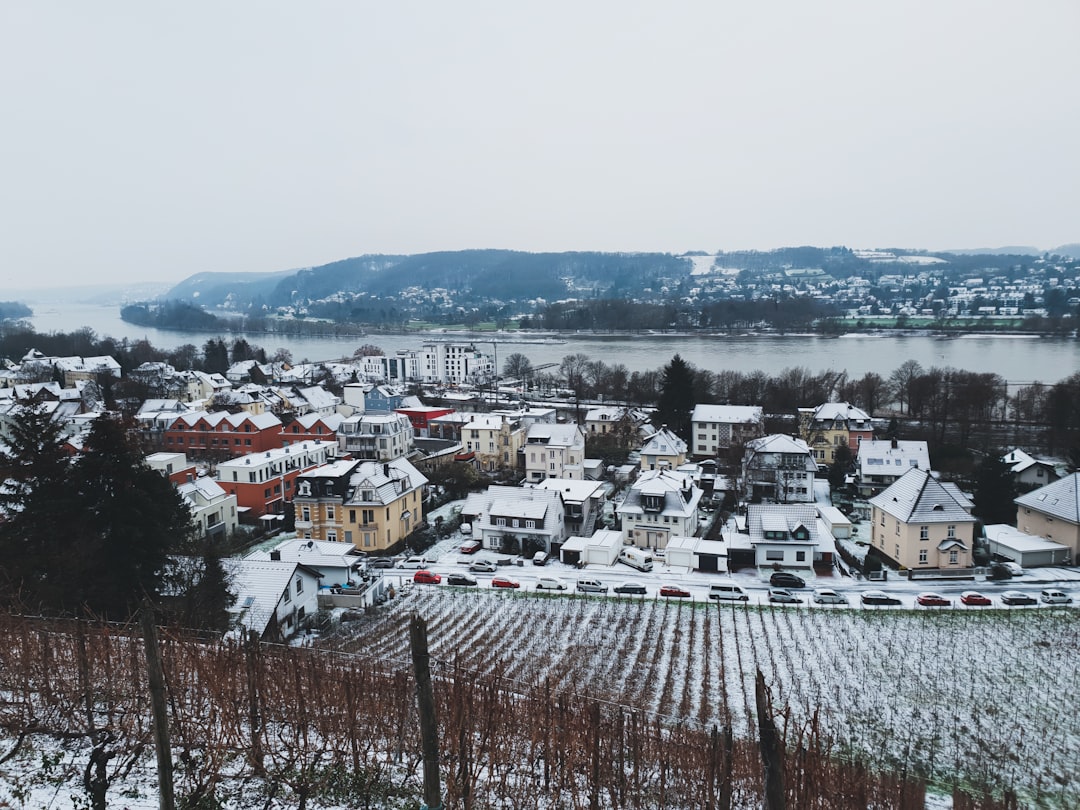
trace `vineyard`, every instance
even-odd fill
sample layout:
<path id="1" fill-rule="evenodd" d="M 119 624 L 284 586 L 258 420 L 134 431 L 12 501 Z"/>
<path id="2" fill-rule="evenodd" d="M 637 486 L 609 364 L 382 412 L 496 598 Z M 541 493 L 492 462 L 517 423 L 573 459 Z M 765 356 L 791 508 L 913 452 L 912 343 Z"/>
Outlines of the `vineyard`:
<path id="1" fill-rule="evenodd" d="M 415 613 L 426 618 L 432 655 L 445 805 L 449 808 L 591 808 L 760 808 L 762 784 L 754 687 L 757 669 L 763 672 L 785 745 L 786 794 L 791 808 L 914 810 L 930 806 L 924 785 L 951 797 L 953 808 L 1080 807 L 1080 726 L 1076 666 L 1080 643 L 1079 614 L 1072 610 L 942 611 L 747 608 L 697 603 L 408 588 L 400 597 L 308 647 L 244 644 L 166 632 L 160 638 L 177 796 L 184 808 L 402 808 L 418 806 L 420 770 L 418 726 L 406 626 Z M 136 628 L 35 620 L 0 616 L 0 807 L 158 807 L 143 641 Z"/>
<path id="2" fill-rule="evenodd" d="M 359 650 L 387 661 L 407 657 L 405 625 L 413 611 L 427 618 L 433 656 L 454 667 L 485 675 L 496 671 L 523 687 L 541 682 L 556 693 L 575 693 L 703 729 L 730 723 L 738 737 L 754 734 L 754 675 L 760 667 L 778 705 L 787 706 L 796 725 L 815 717 L 837 753 L 854 755 L 878 769 L 914 775 L 936 783 L 1016 790 L 1027 804 L 1051 807 L 1080 807 L 1080 614 L 1076 610 L 932 611 L 760 608 L 671 601 L 580 598 L 419 589 L 349 632 L 355 635 L 337 640 L 340 649 Z"/>

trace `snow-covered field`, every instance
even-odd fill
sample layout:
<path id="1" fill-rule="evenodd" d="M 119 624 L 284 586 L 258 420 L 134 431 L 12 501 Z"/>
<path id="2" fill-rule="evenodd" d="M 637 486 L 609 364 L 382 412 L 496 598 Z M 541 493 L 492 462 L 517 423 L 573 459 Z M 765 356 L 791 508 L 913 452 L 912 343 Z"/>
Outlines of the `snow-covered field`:
<path id="1" fill-rule="evenodd" d="M 529 686 L 546 681 L 555 689 L 587 694 L 677 721 L 707 727 L 730 720 L 738 733 L 753 730 L 754 670 L 761 668 L 779 703 L 788 705 L 793 721 L 806 721 L 817 711 L 840 755 L 850 752 L 885 768 L 919 774 L 935 783 L 1017 789 L 1023 805 L 1080 808 L 1080 613 L 1074 609 L 976 610 L 821 609 L 719 606 L 697 602 L 494 593 L 486 590 L 413 587 L 368 619 L 349 628 L 352 637 L 336 639 L 336 647 L 389 659 L 407 659 L 407 621 L 415 612 L 427 618 L 433 658 L 487 674 L 499 667 L 507 678 Z"/>

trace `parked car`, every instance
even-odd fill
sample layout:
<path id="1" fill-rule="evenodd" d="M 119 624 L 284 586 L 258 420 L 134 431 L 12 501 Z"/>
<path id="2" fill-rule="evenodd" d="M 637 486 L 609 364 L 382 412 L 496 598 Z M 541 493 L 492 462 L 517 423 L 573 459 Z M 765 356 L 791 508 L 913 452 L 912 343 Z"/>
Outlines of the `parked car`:
<path id="1" fill-rule="evenodd" d="M 545 566 L 549 560 L 549 556 L 546 551 L 540 550 L 533 555 L 532 560 L 533 565 L 540 566 Z"/>
<path id="2" fill-rule="evenodd" d="M 733 582 L 723 581 L 711 585 L 708 595 L 708 599 L 748 602 L 749 596 L 743 588 Z"/>
<path id="3" fill-rule="evenodd" d="M 621 595 L 632 594 L 642 595 L 646 594 L 646 589 L 644 585 L 638 583 L 626 582 L 614 587 L 614 592 Z"/>
<path id="4" fill-rule="evenodd" d="M 797 575 L 787 572 L 779 571 L 772 574 L 770 578 L 770 585 L 780 588 L 801 588 L 805 587 L 805 581 Z"/>
<path id="5" fill-rule="evenodd" d="M 782 588 L 770 588 L 768 598 L 770 603 L 791 604 L 801 604 L 803 600 L 793 594 L 789 590 Z"/>
<path id="6" fill-rule="evenodd" d="M 1002 593 L 1000 598 L 1003 604 L 1012 606 L 1015 605 L 1035 605 L 1039 602 L 1032 596 L 1023 592 L 1010 590 Z"/>
<path id="7" fill-rule="evenodd" d="M 602 593 L 606 594 L 609 587 L 598 580 L 589 578 L 577 579 L 576 586 L 577 592 L 592 593 Z"/>
<path id="8" fill-rule="evenodd" d="M 492 579 L 491 584 L 492 588 L 498 588 L 517 589 L 521 586 L 518 581 L 502 576 L 497 576 Z"/>
<path id="9" fill-rule="evenodd" d="M 812 597 L 813 601 L 818 604 L 838 604 L 847 605 L 848 601 L 846 597 L 831 589 L 820 589 L 814 591 Z"/>
<path id="10" fill-rule="evenodd" d="M 368 567 L 373 569 L 377 568 L 380 569 L 395 568 L 397 560 L 393 557 L 371 557 L 366 562 Z"/>
<path id="11" fill-rule="evenodd" d="M 1055 589 L 1046 589 L 1041 591 L 1040 599 L 1043 603 L 1050 604 L 1071 604 L 1071 598 L 1062 591 Z"/>
<path id="12" fill-rule="evenodd" d="M 1006 561 L 1001 563 L 1010 573 L 1014 577 L 1024 576 L 1025 572 L 1021 565 L 1012 561 Z"/>
<path id="13" fill-rule="evenodd" d="M 917 595 L 916 600 L 917 604 L 921 606 L 934 606 L 943 607 L 951 605 L 951 601 L 940 594 L 933 592 L 922 592 Z"/>
<path id="14" fill-rule="evenodd" d="M 961 593 L 960 600 L 963 605 L 972 606 L 990 606 L 992 603 L 990 599 L 978 591 L 966 591 Z"/>
<path id="15" fill-rule="evenodd" d="M 476 578 L 468 574 L 460 573 L 452 573 L 447 576 L 447 584 L 454 586 L 474 586 L 478 584 Z"/>
<path id="16" fill-rule="evenodd" d="M 461 553 L 468 554 L 475 554 L 481 547 L 481 543 L 473 538 L 463 543 L 460 548 Z"/>
<path id="17" fill-rule="evenodd" d="M 413 556 L 415 557 L 410 557 L 398 563 L 396 567 L 403 569 L 423 569 L 428 567 L 432 561 L 422 556 Z"/>
<path id="18" fill-rule="evenodd" d="M 536 590 L 567 590 L 567 585 L 563 580 L 557 577 L 551 576 L 542 576 L 537 581 Z"/>
<path id="19" fill-rule="evenodd" d="M 861 598 L 862 605 L 889 605 L 893 606 L 901 604 L 901 600 L 895 597 L 889 595 L 883 591 L 877 590 L 870 590 L 862 593 Z"/>
<path id="20" fill-rule="evenodd" d="M 440 584 L 442 580 L 442 576 L 438 574 L 425 569 L 415 571 L 413 578 L 413 583 L 424 584 Z"/>
<path id="21" fill-rule="evenodd" d="M 680 586 L 672 585 L 662 585 L 659 590 L 659 596 L 666 597 L 685 598 L 691 596 L 690 592 Z"/>
<path id="22" fill-rule="evenodd" d="M 469 564 L 469 570 L 475 572 L 493 572 L 497 570 L 497 566 L 495 562 L 490 560 L 476 560 Z"/>

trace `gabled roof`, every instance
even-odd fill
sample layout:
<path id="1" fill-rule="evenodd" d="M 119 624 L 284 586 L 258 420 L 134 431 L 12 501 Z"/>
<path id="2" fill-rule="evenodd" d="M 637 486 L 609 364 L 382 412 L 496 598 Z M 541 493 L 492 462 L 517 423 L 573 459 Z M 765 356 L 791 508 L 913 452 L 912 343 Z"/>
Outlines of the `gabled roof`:
<path id="1" fill-rule="evenodd" d="M 238 616 L 238 623 L 247 630 L 255 632 L 261 637 L 266 631 L 275 614 L 278 605 L 297 570 L 302 569 L 307 575 L 317 578 L 320 574 L 295 562 L 242 559 L 230 559 L 225 561 L 226 569 L 231 578 L 231 590 L 237 598 L 230 611 Z"/>
<path id="2" fill-rule="evenodd" d="M 798 454 L 810 456 L 811 451 L 808 445 L 804 440 L 788 436 L 784 434 L 773 434 L 768 436 L 761 437 L 747 442 L 746 447 L 760 454 L 775 453 Z"/>
<path id="3" fill-rule="evenodd" d="M 641 455 L 684 455 L 687 451 L 687 443 L 667 428 L 662 428 L 647 439 L 640 451 Z"/>
<path id="4" fill-rule="evenodd" d="M 827 402 L 816 407 L 813 411 L 811 417 L 811 423 L 844 421 L 849 429 L 871 430 L 872 426 L 870 415 L 861 409 L 846 402 Z"/>
<path id="5" fill-rule="evenodd" d="M 553 447 L 581 447 L 584 443 L 584 435 L 580 427 L 575 424 L 532 423 L 528 428 L 526 440 L 529 444 L 542 444 Z"/>
<path id="6" fill-rule="evenodd" d="M 813 504 L 756 504 L 747 506 L 747 526 L 751 544 L 768 543 L 802 544 L 815 545 L 819 542 L 817 524 L 817 507 Z M 792 534 L 799 528 L 806 528 L 808 540 L 796 540 Z M 780 540 L 765 537 L 765 532 L 781 532 L 786 536 Z"/>
<path id="7" fill-rule="evenodd" d="M 974 518 L 957 497 L 957 490 L 947 487 L 935 479 L 929 471 L 912 468 L 880 494 L 870 499 L 869 503 L 905 523 L 943 523 L 974 522 Z"/>
<path id="8" fill-rule="evenodd" d="M 1059 480 L 1033 491 L 1017 497 L 1014 501 L 1017 505 L 1076 524 L 1080 525 L 1080 473 L 1074 473 Z"/>

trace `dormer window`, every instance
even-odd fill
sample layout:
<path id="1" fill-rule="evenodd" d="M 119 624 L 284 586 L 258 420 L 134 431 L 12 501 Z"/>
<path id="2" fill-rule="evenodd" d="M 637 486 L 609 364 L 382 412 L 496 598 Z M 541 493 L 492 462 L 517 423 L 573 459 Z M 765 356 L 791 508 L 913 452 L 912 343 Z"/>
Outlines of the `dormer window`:
<path id="1" fill-rule="evenodd" d="M 644 511 L 657 512 L 663 510 L 664 501 L 664 497 L 661 495 L 644 495 L 642 499 L 642 503 Z"/>

